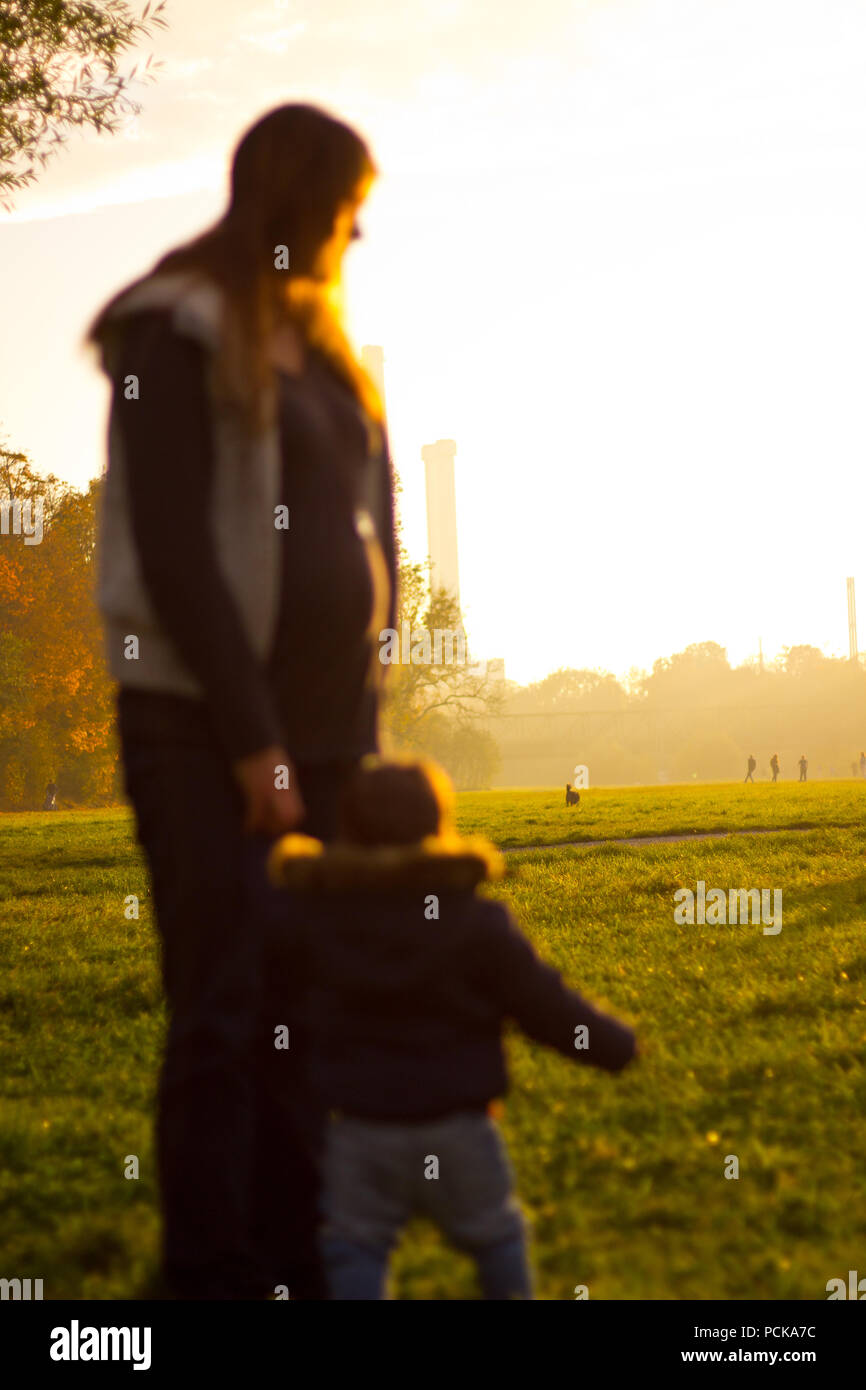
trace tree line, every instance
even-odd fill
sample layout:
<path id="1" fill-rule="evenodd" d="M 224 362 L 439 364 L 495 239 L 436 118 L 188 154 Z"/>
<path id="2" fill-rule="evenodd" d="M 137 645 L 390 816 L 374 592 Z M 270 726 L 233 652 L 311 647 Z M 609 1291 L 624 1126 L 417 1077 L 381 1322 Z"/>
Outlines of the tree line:
<path id="1" fill-rule="evenodd" d="M 866 746 L 866 669 L 848 659 L 828 657 L 812 645 L 787 646 L 774 661 L 751 660 L 731 666 L 724 648 L 715 642 L 702 642 L 654 663 L 651 672 L 633 671 L 624 682 L 607 673 L 580 669 L 562 669 L 526 687 L 510 686 L 499 717 L 486 725 L 501 745 L 504 779 L 513 782 L 562 782 L 578 762 L 590 767 L 590 782 L 614 784 L 743 779 L 749 755 L 756 757 L 758 779 L 769 778 L 770 757 L 779 754 L 783 777 L 797 777 L 797 762 L 805 754 L 811 777 L 849 777 L 859 775 L 859 755 Z"/>

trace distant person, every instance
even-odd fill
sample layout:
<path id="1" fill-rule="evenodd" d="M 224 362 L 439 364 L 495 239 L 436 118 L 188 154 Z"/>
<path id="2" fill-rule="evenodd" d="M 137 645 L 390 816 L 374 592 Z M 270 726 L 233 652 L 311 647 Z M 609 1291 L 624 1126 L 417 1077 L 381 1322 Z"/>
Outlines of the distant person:
<path id="1" fill-rule="evenodd" d="M 861 751 L 859 762 L 860 772 L 861 777 L 866 777 L 866 752 Z"/>
<path id="2" fill-rule="evenodd" d="M 799 761 L 799 782 L 807 782 L 807 772 L 808 762 L 804 753 Z"/>
<path id="3" fill-rule="evenodd" d="M 757 764 L 756 760 L 753 755 L 750 755 L 747 764 L 747 774 L 744 782 L 754 782 L 754 771 L 756 770 Z"/>
<path id="4" fill-rule="evenodd" d="M 295 958 L 306 959 L 310 983 L 304 1025 L 309 1031 L 311 1077 L 333 1115 L 326 1145 L 323 1242 L 332 1300 L 377 1300 L 383 1298 L 389 1255 L 412 1214 L 424 1214 L 477 1263 L 484 1299 L 531 1299 L 532 1295 L 523 1218 L 515 1198 L 508 1154 L 489 1107 L 508 1087 L 501 1032 L 510 1018 L 530 1037 L 569 1058 L 617 1073 L 635 1056 L 635 1035 L 629 1027 L 594 1008 L 538 957 L 503 903 L 475 895 L 477 884 L 503 874 L 501 856 L 485 839 L 460 839 L 453 828 L 454 794 L 449 777 L 431 762 L 392 763 L 370 759 L 347 781 L 341 798 L 339 839 L 329 847 L 305 836 L 287 835 L 270 856 L 272 878 L 304 899 L 304 911 L 290 910 L 282 936 L 288 978 Z"/>
<path id="5" fill-rule="evenodd" d="M 53 781 L 47 785 L 43 807 L 43 811 L 54 811 L 58 809 L 57 804 L 57 786 Z"/>
<path id="6" fill-rule="evenodd" d="M 776 783 L 779 777 L 780 769 L 778 754 L 774 754 L 771 758 L 770 765 L 772 776 L 772 782 Z"/>

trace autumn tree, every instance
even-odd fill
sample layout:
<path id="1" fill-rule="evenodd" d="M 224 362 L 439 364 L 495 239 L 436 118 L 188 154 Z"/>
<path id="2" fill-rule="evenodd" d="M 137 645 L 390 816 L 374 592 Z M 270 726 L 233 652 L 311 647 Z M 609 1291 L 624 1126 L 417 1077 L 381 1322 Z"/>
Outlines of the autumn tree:
<path id="1" fill-rule="evenodd" d="M 41 478 L 24 455 L 0 448 L 0 710 L 0 798 L 6 807 L 37 807 L 49 779 L 58 782 L 61 799 L 89 802 L 110 800 L 116 792 L 116 755 L 112 733 L 113 711 L 112 686 L 104 660 L 101 628 L 94 598 L 93 561 L 99 482 L 93 482 L 84 494 L 50 475 Z"/>

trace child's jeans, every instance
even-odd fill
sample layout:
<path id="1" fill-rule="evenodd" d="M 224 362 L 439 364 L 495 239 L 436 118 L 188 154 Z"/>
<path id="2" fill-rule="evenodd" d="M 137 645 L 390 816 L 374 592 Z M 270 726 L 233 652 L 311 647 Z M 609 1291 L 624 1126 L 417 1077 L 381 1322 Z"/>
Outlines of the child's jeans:
<path id="1" fill-rule="evenodd" d="M 483 1112 L 464 1112 L 426 1123 L 377 1122 L 347 1117 L 333 1119 L 328 1133 L 325 1160 L 325 1223 L 322 1242 L 332 1300 L 378 1300 L 384 1297 L 388 1258 L 403 1226 L 413 1214 L 424 1215 L 436 1224 L 456 1247 L 475 1257 L 484 1299 L 532 1299 L 532 1290 L 523 1218 L 513 1192 L 513 1178 L 506 1147 L 494 1122 Z"/>

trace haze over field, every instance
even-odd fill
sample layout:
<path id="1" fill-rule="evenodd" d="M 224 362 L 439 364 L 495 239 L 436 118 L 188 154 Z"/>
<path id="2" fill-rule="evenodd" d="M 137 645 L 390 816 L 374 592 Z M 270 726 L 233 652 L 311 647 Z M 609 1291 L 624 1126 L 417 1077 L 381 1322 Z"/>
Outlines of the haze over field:
<path id="1" fill-rule="evenodd" d="M 858 0 L 548 0 L 532 5 L 457 0 L 247 4 L 239 0 L 169 0 L 167 29 L 146 46 L 166 64 L 156 83 L 138 89 L 142 112 L 121 137 L 76 136 L 3 222 L 0 285 L 6 330 L 0 343 L 0 431 L 38 467 L 81 485 L 101 469 L 106 390 L 78 344 L 87 319 L 108 293 L 221 210 L 227 158 L 240 131 L 267 107 L 291 99 L 313 99 L 354 121 L 372 141 L 383 175 L 363 219 L 365 239 L 350 256 L 347 287 L 355 340 L 384 344 L 394 455 L 401 476 L 406 540 L 415 559 L 426 553 L 421 445 L 442 436 L 456 438 L 461 590 L 474 649 L 506 658 L 508 676 L 525 683 L 561 666 L 608 668 L 619 675 L 694 642 L 718 641 L 735 661 L 805 642 L 837 655 L 846 653 L 845 575 L 856 575 L 866 604 L 860 481 L 866 437 L 862 400 L 866 306 L 866 10 Z"/>

